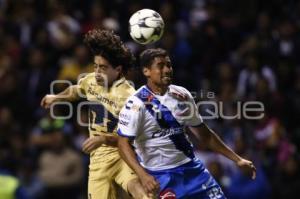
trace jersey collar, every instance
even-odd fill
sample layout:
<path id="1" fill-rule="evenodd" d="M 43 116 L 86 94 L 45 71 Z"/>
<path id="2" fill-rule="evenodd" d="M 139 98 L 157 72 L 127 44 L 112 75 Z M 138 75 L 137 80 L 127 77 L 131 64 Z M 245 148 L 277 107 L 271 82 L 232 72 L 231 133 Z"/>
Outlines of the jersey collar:
<path id="1" fill-rule="evenodd" d="M 168 88 L 165 94 L 163 95 L 160 95 L 153 92 L 151 88 L 147 85 L 145 85 L 145 88 L 150 91 L 152 95 L 159 96 L 165 96 L 167 94 L 169 94 L 170 89 L 169 85 Z"/>
<path id="2" fill-rule="evenodd" d="M 125 80 L 125 77 L 123 77 L 115 81 L 114 82 L 111 87 L 117 87 L 124 82 L 125 82 L 126 78 Z"/>

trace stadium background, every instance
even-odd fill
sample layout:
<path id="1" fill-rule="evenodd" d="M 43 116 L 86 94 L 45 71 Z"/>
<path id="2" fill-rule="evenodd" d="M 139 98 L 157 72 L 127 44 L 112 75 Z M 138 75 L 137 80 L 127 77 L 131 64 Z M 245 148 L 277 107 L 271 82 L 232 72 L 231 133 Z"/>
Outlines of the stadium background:
<path id="1" fill-rule="evenodd" d="M 47 198 L 86 198 L 86 186 L 88 157 L 80 151 L 81 144 L 87 135 L 87 128 L 78 126 L 75 118 L 64 121 L 51 119 L 45 110 L 39 108 L 39 102 L 44 95 L 50 92 L 50 84 L 54 79 L 69 80 L 76 84 L 78 74 L 92 70 L 91 58 L 82 41 L 82 35 L 93 27 L 113 29 L 137 55 L 144 48 L 130 40 L 128 32 L 128 19 L 133 12 L 143 8 L 150 8 L 159 12 L 165 21 L 166 26 L 163 38 L 156 45 L 167 49 L 170 53 L 175 71 L 175 83 L 184 86 L 196 94 L 197 100 L 206 100 L 224 103 L 224 115 L 235 115 L 238 102 L 253 100 L 264 102 L 265 108 L 265 117 L 260 120 L 235 119 L 229 120 L 218 119 L 205 121 L 211 128 L 215 129 L 227 144 L 240 154 L 253 160 L 257 168 L 257 178 L 254 182 L 245 177 L 231 162 L 200 147 L 197 149 L 197 153 L 220 183 L 230 199 L 284 199 L 291 198 L 300 194 L 300 167 L 299 163 L 300 125 L 300 61 L 299 54 L 300 2 L 296 0 L 274 0 L 270 1 L 250 0 L 192 0 L 154 1 L 144 0 L 138 1 L 112 0 L 108 1 L 76 0 L 0 0 L 0 165 L 1 175 L 9 173 L 18 179 L 24 192 L 30 199 Z M 143 82 L 134 75 L 139 69 L 134 69 L 129 76 L 136 82 L 137 88 Z M 205 106 L 200 110 L 203 114 L 213 107 Z M 60 85 L 55 88 L 60 91 L 65 85 Z M 208 91 L 213 93 L 213 97 L 207 96 Z M 86 120 L 84 113 L 81 119 Z"/>

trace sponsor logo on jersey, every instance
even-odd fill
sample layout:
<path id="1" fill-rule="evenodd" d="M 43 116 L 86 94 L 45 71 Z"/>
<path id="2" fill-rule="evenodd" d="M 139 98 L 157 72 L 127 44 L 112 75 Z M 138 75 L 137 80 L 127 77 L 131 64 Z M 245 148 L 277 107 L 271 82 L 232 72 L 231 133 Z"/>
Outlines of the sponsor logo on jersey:
<path id="1" fill-rule="evenodd" d="M 173 135 L 182 133 L 184 132 L 183 128 L 179 127 L 180 128 L 175 128 L 161 129 L 153 133 L 152 134 L 152 138 L 156 138 L 161 137 Z"/>
<path id="2" fill-rule="evenodd" d="M 170 189 L 169 189 L 162 191 L 159 196 L 160 199 L 176 199 L 176 195 L 174 191 Z"/>
<path id="3" fill-rule="evenodd" d="M 138 112 L 139 111 L 141 107 L 132 103 L 134 102 L 131 100 L 130 100 L 126 103 L 125 108 L 128 110 L 132 110 L 136 112 Z"/>
<path id="4" fill-rule="evenodd" d="M 119 117 L 120 119 L 131 120 L 131 116 L 127 114 L 121 113 L 120 112 Z"/>
<path id="5" fill-rule="evenodd" d="M 92 87 L 89 87 L 87 92 L 92 95 L 96 97 L 99 102 L 107 104 L 115 108 L 117 108 L 117 104 L 113 101 L 109 99 L 106 97 L 101 96 L 101 95 L 92 89 Z"/>
<path id="6" fill-rule="evenodd" d="M 123 121 L 124 120 L 119 120 L 119 124 L 126 126 L 128 126 L 129 122 Z"/>

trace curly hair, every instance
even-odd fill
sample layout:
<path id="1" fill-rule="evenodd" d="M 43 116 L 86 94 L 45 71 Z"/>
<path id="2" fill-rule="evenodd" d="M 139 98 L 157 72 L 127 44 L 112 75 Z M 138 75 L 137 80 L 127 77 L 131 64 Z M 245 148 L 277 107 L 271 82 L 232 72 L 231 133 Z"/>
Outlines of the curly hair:
<path id="1" fill-rule="evenodd" d="M 131 51 L 124 45 L 119 36 L 115 35 L 113 31 L 97 29 L 94 29 L 89 31 L 89 32 L 85 34 L 84 42 L 88 47 L 94 55 L 98 55 L 102 56 L 106 59 L 111 63 L 113 67 L 116 67 L 121 64 L 125 73 L 129 68 L 133 66 L 135 61 L 135 58 Z"/>

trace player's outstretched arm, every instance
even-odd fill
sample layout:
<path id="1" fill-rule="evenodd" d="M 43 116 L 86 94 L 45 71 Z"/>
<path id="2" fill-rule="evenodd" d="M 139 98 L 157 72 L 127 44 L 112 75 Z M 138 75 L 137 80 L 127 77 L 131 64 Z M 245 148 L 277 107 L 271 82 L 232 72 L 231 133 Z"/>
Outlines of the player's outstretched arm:
<path id="1" fill-rule="evenodd" d="M 213 151 L 221 154 L 235 162 L 239 168 L 248 171 L 247 173 L 251 173 L 252 175 L 252 179 L 255 179 L 256 175 L 256 169 L 253 163 L 252 162 L 241 157 L 237 154 L 224 143 L 217 134 L 203 123 L 203 124 L 198 127 L 189 127 L 190 129 L 197 139 L 197 141 L 202 143 L 206 145 L 207 147 Z"/>
<path id="2" fill-rule="evenodd" d="M 133 151 L 129 138 L 119 136 L 118 142 L 119 152 L 122 158 L 135 172 L 138 176 L 141 182 L 143 187 L 147 193 L 150 198 L 152 195 L 156 195 L 156 193 L 159 189 L 159 184 L 154 177 L 147 173 L 144 168 L 140 165 L 138 161 L 135 152 Z"/>
<path id="3" fill-rule="evenodd" d="M 41 101 L 40 105 L 44 108 L 49 108 L 54 102 L 63 101 L 74 101 L 79 99 L 80 98 L 79 93 L 79 89 L 78 85 L 73 85 L 71 86 L 70 86 L 60 93 L 55 95 L 51 94 L 49 94 L 45 95 Z"/>

